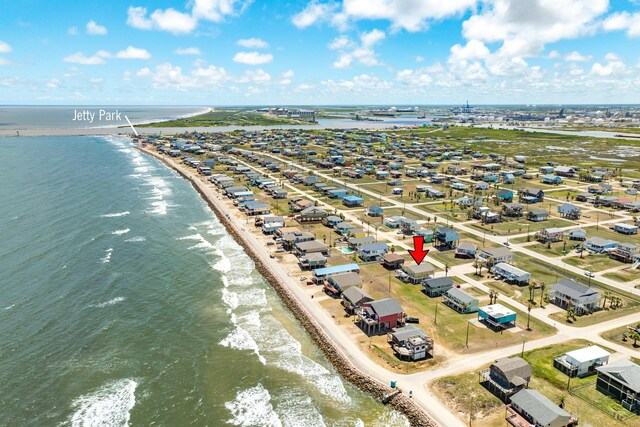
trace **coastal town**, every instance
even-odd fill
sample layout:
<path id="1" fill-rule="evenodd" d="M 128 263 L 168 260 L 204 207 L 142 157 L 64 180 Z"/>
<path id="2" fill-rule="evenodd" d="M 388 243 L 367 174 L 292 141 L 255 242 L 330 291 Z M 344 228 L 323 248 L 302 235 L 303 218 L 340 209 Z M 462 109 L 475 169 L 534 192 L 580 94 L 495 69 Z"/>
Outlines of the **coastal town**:
<path id="1" fill-rule="evenodd" d="M 405 129 L 373 130 L 241 130 L 230 132 L 186 132 L 176 135 L 149 134 L 133 138 L 142 150 L 158 157 L 212 193 L 221 210 L 288 275 L 288 284 L 316 310 L 349 342 L 341 343 L 380 367 L 379 380 L 391 379 L 389 401 L 398 393 L 415 400 L 430 415 L 444 410 L 439 419 L 463 424 L 529 426 L 640 425 L 640 372 L 638 347 L 640 339 L 640 243 L 638 239 L 640 175 L 633 160 L 634 146 L 578 137 L 451 125 L 422 126 Z M 425 247 L 425 259 L 415 259 L 410 252 Z M 597 157 L 604 144 L 609 144 L 606 158 Z"/>

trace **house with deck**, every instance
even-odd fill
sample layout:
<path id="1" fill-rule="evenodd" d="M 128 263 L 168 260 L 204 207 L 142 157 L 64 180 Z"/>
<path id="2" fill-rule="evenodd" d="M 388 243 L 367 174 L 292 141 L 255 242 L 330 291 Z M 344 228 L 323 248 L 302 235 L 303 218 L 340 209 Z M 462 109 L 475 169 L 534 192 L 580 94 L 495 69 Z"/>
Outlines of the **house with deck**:
<path id="1" fill-rule="evenodd" d="M 578 419 L 573 417 L 573 415 L 561 408 L 546 397 L 536 390 L 526 388 L 519 391 L 510 397 L 510 404 L 507 405 L 506 421 L 514 427 L 528 427 L 532 426 L 549 427 L 573 427 L 578 425 Z"/>
<path id="2" fill-rule="evenodd" d="M 569 279 L 562 278 L 555 284 L 550 287 L 549 296 L 549 300 L 560 307 L 566 309 L 572 306 L 577 315 L 589 313 L 599 309 L 599 305 L 601 300 L 601 292 L 582 284 Z"/>
<path id="3" fill-rule="evenodd" d="M 511 203 L 513 200 L 513 191 L 506 189 L 500 189 L 497 194 L 498 199 L 502 202 L 505 203 Z"/>
<path id="4" fill-rule="evenodd" d="M 377 334 L 404 325 L 405 321 L 405 314 L 402 308 L 396 299 L 390 298 L 379 300 L 364 303 L 362 307 L 357 312 L 359 325 L 367 335 Z"/>
<path id="5" fill-rule="evenodd" d="M 350 196 L 343 197 L 342 202 L 346 207 L 351 207 L 349 208 L 363 206 L 364 202 L 364 199 L 360 197 L 352 195 L 348 195 Z"/>
<path id="6" fill-rule="evenodd" d="M 394 253 L 386 253 L 382 258 L 382 264 L 386 269 L 391 270 L 396 270 L 400 268 L 404 263 L 405 259 L 399 255 Z"/>
<path id="7" fill-rule="evenodd" d="M 447 227 L 438 227 L 434 234 L 434 240 L 437 246 L 443 246 L 441 247 L 451 248 L 455 247 L 460 239 L 457 231 L 451 228 Z"/>
<path id="8" fill-rule="evenodd" d="M 312 206 L 301 211 L 298 217 L 299 222 L 310 223 L 316 222 L 320 222 L 329 215 L 323 208 Z"/>
<path id="9" fill-rule="evenodd" d="M 536 222 L 546 221 L 548 218 L 548 211 L 544 209 L 531 209 L 527 214 L 527 218 L 529 221 Z"/>
<path id="10" fill-rule="evenodd" d="M 626 359 L 623 359 L 616 362 L 596 368 L 597 374 L 596 389 L 602 393 L 611 397 L 620 402 L 622 406 L 633 413 L 640 414 L 640 366 Z"/>
<path id="11" fill-rule="evenodd" d="M 407 283 L 417 284 L 421 284 L 428 279 L 433 276 L 435 272 L 435 268 L 431 264 L 427 262 L 423 262 L 419 265 L 413 262 L 409 264 L 405 263 L 399 271 L 398 269 L 396 276 L 401 280 Z"/>
<path id="12" fill-rule="evenodd" d="M 369 243 L 362 245 L 358 248 L 358 255 L 362 260 L 364 262 L 379 261 L 388 251 L 388 245 L 384 242 L 375 242 L 373 243 Z"/>
<path id="13" fill-rule="evenodd" d="M 503 262 L 501 262 L 494 265 L 490 268 L 491 273 L 498 277 L 505 282 L 520 285 L 524 285 L 528 283 L 531 278 L 531 274 L 510 264 Z"/>
<path id="14" fill-rule="evenodd" d="M 544 192 L 542 189 L 534 187 L 525 187 L 519 191 L 519 197 L 521 202 L 529 204 L 542 202 L 544 199 Z"/>
<path id="15" fill-rule="evenodd" d="M 621 234 L 630 235 L 634 235 L 638 233 L 638 226 L 630 224 L 622 223 L 618 223 L 613 225 L 613 230 Z"/>
<path id="16" fill-rule="evenodd" d="M 557 207 L 557 211 L 561 218 L 576 220 L 580 218 L 581 214 L 581 209 L 577 206 L 570 203 L 563 203 Z"/>
<path id="17" fill-rule="evenodd" d="M 366 215 L 373 217 L 381 217 L 384 213 L 384 209 L 377 205 L 372 205 L 366 208 Z"/>
<path id="18" fill-rule="evenodd" d="M 360 308 L 366 303 L 374 300 L 370 295 L 360 288 L 356 286 L 346 288 L 341 295 L 342 300 L 342 304 L 348 314 L 353 315 Z"/>
<path id="19" fill-rule="evenodd" d="M 510 217 L 521 217 L 523 213 L 524 209 L 523 205 L 519 203 L 506 203 L 502 205 L 502 215 Z"/>
<path id="20" fill-rule="evenodd" d="M 305 255 L 298 258 L 298 262 L 301 270 L 309 270 L 322 268 L 326 266 L 328 258 L 320 252 L 315 252 L 313 253 L 309 253 Z"/>
<path id="21" fill-rule="evenodd" d="M 490 248 L 486 249 L 480 248 L 476 254 L 476 258 L 481 262 L 488 268 L 496 264 L 501 263 L 506 263 L 510 264 L 514 262 L 515 254 L 509 249 L 505 247 L 498 247 L 494 248 Z"/>
<path id="22" fill-rule="evenodd" d="M 414 361 L 426 358 L 428 354 L 431 354 L 433 350 L 433 341 L 425 332 L 413 325 L 407 324 L 406 326 L 395 328 L 387 334 L 387 339 L 397 357 L 402 360 L 407 360 Z"/>
<path id="23" fill-rule="evenodd" d="M 611 240 L 598 237 L 591 237 L 585 241 L 584 246 L 587 250 L 598 254 L 603 253 L 607 253 L 615 249 L 618 244 L 618 242 Z"/>
<path id="24" fill-rule="evenodd" d="M 516 325 L 516 312 L 500 304 L 492 304 L 478 309 L 478 320 L 481 321 L 491 328 L 497 330 L 507 329 Z"/>
<path id="25" fill-rule="evenodd" d="M 596 368 L 607 364 L 609 359 L 610 353 L 595 345 L 586 347 L 565 353 L 554 358 L 554 367 L 570 377 L 584 377 L 596 374 Z"/>
<path id="26" fill-rule="evenodd" d="M 478 311 L 479 299 L 456 287 L 452 287 L 443 294 L 442 302 L 453 309 L 462 314 L 472 313 Z"/>
<path id="27" fill-rule="evenodd" d="M 346 264 L 328 267 L 313 270 L 313 274 L 312 281 L 317 284 L 322 284 L 329 277 L 333 275 L 350 272 L 358 272 L 359 274 L 360 269 L 358 264 L 352 263 L 350 264 Z"/>
<path id="28" fill-rule="evenodd" d="M 640 248 L 638 245 L 626 243 L 618 243 L 614 249 L 609 252 L 609 257 L 625 263 L 632 263 L 636 257 L 640 254 Z"/>
<path id="29" fill-rule="evenodd" d="M 536 233 L 536 240 L 542 243 L 552 243 L 562 241 L 564 237 L 564 231 L 558 228 L 545 228 Z"/>
<path id="30" fill-rule="evenodd" d="M 528 387 L 532 375 L 531 366 L 523 359 L 519 357 L 497 359 L 488 369 L 482 370 L 479 374 L 481 384 L 504 402 L 508 402 L 510 397 L 519 391 Z"/>
<path id="31" fill-rule="evenodd" d="M 427 294 L 430 297 L 435 297 L 443 295 L 447 291 L 453 287 L 454 283 L 451 277 L 440 277 L 436 278 L 428 278 L 422 282 L 423 292 Z"/>
<path id="32" fill-rule="evenodd" d="M 276 230 L 285 226 L 285 221 L 284 217 L 280 216 L 264 216 L 262 223 L 262 232 L 267 235 L 274 234 Z"/>

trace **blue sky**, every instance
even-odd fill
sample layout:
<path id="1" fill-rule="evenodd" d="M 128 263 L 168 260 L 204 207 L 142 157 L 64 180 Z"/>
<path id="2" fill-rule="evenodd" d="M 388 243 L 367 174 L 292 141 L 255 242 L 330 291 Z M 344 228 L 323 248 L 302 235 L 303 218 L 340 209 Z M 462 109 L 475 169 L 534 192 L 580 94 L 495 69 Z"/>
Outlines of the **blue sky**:
<path id="1" fill-rule="evenodd" d="M 236 0 L 130 0 L 54 2 L 42 0 L 2 1 L 0 44 L 0 104 L 159 104 L 214 105 L 297 104 L 459 104 L 469 99 L 474 104 L 507 103 L 640 103 L 640 0 L 300 0 L 296 1 Z"/>

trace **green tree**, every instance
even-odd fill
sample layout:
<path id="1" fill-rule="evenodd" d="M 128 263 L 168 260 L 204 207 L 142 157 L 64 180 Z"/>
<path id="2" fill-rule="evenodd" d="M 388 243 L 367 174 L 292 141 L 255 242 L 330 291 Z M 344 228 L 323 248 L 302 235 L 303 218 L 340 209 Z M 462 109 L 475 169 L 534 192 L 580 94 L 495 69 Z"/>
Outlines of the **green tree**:
<path id="1" fill-rule="evenodd" d="M 539 285 L 541 290 L 540 295 L 540 305 L 542 308 L 546 288 L 546 284 L 544 282 L 540 282 Z"/>

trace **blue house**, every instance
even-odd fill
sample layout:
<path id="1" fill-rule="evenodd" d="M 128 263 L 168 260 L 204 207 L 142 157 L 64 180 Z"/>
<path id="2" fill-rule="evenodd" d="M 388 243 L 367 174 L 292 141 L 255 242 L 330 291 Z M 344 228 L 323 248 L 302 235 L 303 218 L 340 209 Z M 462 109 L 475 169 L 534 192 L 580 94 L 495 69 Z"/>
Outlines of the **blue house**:
<path id="1" fill-rule="evenodd" d="M 367 208 L 366 213 L 368 216 L 375 217 L 379 217 L 383 215 L 384 211 L 380 206 L 376 205 L 372 205 Z"/>
<path id="2" fill-rule="evenodd" d="M 374 243 L 364 244 L 359 247 L 358 252 L 359 257 L 365 262 L 374 261 L 379 261 L 388 251 L 388 245 L 384 242 L 376 242 Z"/>
<path id="3" fill-rule="evenodd" d="M 364 199 L 356 196 L 351 195 L 349 196 L 343 197 L 342 204 L 348 207 L 355 207 L 362 206 L 364 202 Z"/>
<path id="4" fill-rule="evenodd" d="M 312 280 L 316 283 L 321 283 L 330 276 L 342 273 L 356 272 L 359 273 L 360 269 L 358 264 L 352 263 L 353 264 L 336 265 L 338 266 L 327 267 L 313 270 L 313 278 Z"/>
<path id="5" fill-rule="evenodd" d="M 567 203 L 557 206 L 557 210 L 559 214 L 562 218 L 573 219 L 579 219 L 581 215 L 581 209 L 573 204 Z"/>
<path id="6" fill-rule="evenodd" d="M 542 183 L 546 184 L 557 185 L 561 184 L 563 181 L 561 177 L 560 176 L 552 175 L 546 175 L 542 176 Z"/>
<path id="7" fill-rule="evenodd" d="M 490 182 L 493 183 L 498 182 L 498 177 L 496 174 L 492 173 L 488 173 L 483 176 L 483 180 L 486 182 Z"/>
<path id="8" fill-rule="evenodd" d="M 356 228 L 355 225 L 345 221 L 342 222 L 335 225 L 335 228 L 338 233 L 342 235 L 347 235 L 348 231 Z"/>
<path id="9" fill-rule="evenodd" d="M 490 187 L 490 185 L 486 182 L 478 182 L 474 185 L 477 190 L 484 191 L 489 189 Z"/>
<path id="10" fill-rule="evenodd" d="M 511 203 L 513 200 L 513 191 L 506 189 L 502 189 L 498 191 L 497 196 L 501 201 L 507 203 Z"/>
<path id="11" fill-rule="evenodd" d="M 459 236 L 457 232 L 453 229 L 446 227 L 439 227 L 434 234 L 434 238 L 436 245 L 452 248 L 456 245 L 459 240 Z"/>
<path id="12" fill-rule="evenodd" d="M 608 252 L 616 248 L 618 242 L 598 237 L 593 237 L 587 240 L 586 240 L 584 245 L 586 249 L 592 252 L 597 253 L 603 253 Z"/>
<path id="13" fill-rule="evenodd" d="M 515 326 L 516 318 L 517 315 L 515 311 L 511 310 L 500 304 L 492 304 L 478 309 L 478 319 L 493 328 L 499 330 Z"/>
<path id="14" fill-rule="evenodd" d="M 328 192 L 328 196 L 331 198 L 343 198 L 347 196 L 347 190 L 343 189 L 333 189 Z"/>

